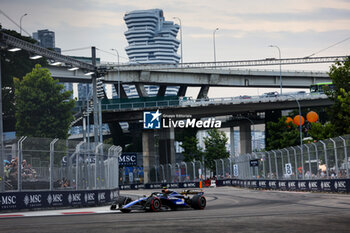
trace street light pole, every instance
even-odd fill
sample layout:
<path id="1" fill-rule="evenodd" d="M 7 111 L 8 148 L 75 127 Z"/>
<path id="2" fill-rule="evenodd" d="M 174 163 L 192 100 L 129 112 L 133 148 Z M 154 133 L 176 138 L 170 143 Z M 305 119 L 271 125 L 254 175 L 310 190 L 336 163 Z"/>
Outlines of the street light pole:
<path id="1" fill-rule="evenodd" d="M 97 146 L 98 142 L 98 130 L 99 126 L 98 117 L 98 108 L 97 89 L 97 81 L 96 72 L 94 72 L 94 74 L 92 76 L 93 94 L 93 109 L 94 129 L 94 141 L 95 147 Z M 96 47 L 92 46 L 94 47 L 91 47 L 92 59 L 92 64 L 95 68 L 96 66 Z"/>
<path id="2" fill-rule="evenodd" d="M 280 95 L 282 95 L 282 82 L 281 67 L 281 52 L 279 47 L 275 45 L 269 45 L 269 47 L 273 47 L 277 48 L 279 53 L 280 67 Z"/>
<path id="3" fill-rule="evenodd" d="M 301 119 L 302 115 L 301 117 L 301 107 L 299 102 L 296 96 L 292 95 L 289 96 L 293 97 L 296 101 L 298 106 L 299 112 L 299 129 L 300 139 L 300 143 L 301 157 L 303 153 L 303 148 L 302 144 L 303 146 L 302 140 L 303 142 L 302 133 L 302 126 L 301 121 L 302 123 Z"/>
<path id="4" fill-rule="evenodd" d="M 213 32 L 213 39 L 214 53 L 214 63 L 216 68 L 216 49 L 215 38 L 215 34 L 217 30 L 218 32 L 219 28 L 216 28 Z"/>
<path id="5" fill-rule="evenodd" d="M 118 59 L 120 59 L 118 50 L 114 49 L 110 49 L 116 52 L 117 53 L 118 61 L 118 70 L 117 68 L 118 74 L 117 73 L 118 77 L 118 98 L 121 99 L 121 95 L 120 90 L 121 92 L 120 88 L 121 90 L 120 84 L 121 86 L 120 81 L 121 83 L 120 76 L 120 66 L 119 68 L 120 64 L 120 60 Z"/>
<path id="6" fill-rule="evenodd" d="M 0 159 L 1 164 L 0 171 L 0 192 L 4 192 L 5 190 L 5 175 L 3 166 L 3 162 L 5 158 L 4 142 L 3 131 L 3 120 L 2 101 L 2 84 L 1 86 L 2 79 L 1 60 L 0 58 L 0 143 L 1 149 L 0 154 L 1 152 Z"/>
<path id="7" fill-rule="evenodd" d="M 183 63 L 183 48 L 182 41 L 183 43 L 182 34 L 183 34 L 182 27 L 182 23 L 180 18 L 178 17 L 173 17 L 173 19 L 175 19 L 179 20 L 180 26 L 180 39 L 181 53 L 181 63 Z"/>
<path id="8" fill-rule="evenodd" d="M 26 13 L 22 15 L 20 19 L 20 35 L 22 35 L 22 21 L 23 17 L 27 16 L 29 14 Z"/>

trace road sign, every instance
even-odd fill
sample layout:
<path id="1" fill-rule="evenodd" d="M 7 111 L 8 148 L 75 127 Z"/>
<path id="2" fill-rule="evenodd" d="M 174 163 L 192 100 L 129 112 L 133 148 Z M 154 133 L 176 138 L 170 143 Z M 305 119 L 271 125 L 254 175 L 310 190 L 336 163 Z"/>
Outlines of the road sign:
<path id="1" fill-rule="evenodd" d="M 286 163 L 285 166 L 285 171 L 286 175 L 290 175 L 288 176 L 292 175 L 292 167 L 291 163 Z"/>
<path id="2" fill-rule="evenodd" d="M 238 171 L 238 165 L 236 164 L 233 165 L 233 170 L 234 176 L 238 176 L 239 172 Z"/>
<path id="3" fill-rule="evenodd" d="M 250 160 L 250 167 L 258 167 L 259 165 L 259 160 L 257 159 L 253 160 Z"/>

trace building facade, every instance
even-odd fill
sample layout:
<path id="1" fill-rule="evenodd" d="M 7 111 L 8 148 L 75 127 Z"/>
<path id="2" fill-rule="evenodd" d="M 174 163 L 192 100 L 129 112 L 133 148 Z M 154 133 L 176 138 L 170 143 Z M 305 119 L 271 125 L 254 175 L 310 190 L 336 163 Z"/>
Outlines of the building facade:
<path id="1" fill-rule="evenodd" d="M 46 29 L 42 30 L 38 30 L 38 31 L 33 33 L 33 38 L 39 42 L 39 45 L 45 48 L 48 48 L 53 49 L 57 52 L 61 53 L 61 49 L 55 47 L 55 32 L 51 31 L 47 30 L 49 29 Z"/>
<path id="2" fill-rule="evenodd" d="M 124 19 L 127 26 L 128 30 L 124 33 L 129 45 L 125 49 L 131 63 L 152 64 L 178 64 L 180 57 L 177 52 L 180 43 L 176 38 L 179 29 L 179 25 L 175 24 L 171 21 L 165 21 L 162 9 L 152 9 L 150 10 L 137 10 L 125 14 Z"/>

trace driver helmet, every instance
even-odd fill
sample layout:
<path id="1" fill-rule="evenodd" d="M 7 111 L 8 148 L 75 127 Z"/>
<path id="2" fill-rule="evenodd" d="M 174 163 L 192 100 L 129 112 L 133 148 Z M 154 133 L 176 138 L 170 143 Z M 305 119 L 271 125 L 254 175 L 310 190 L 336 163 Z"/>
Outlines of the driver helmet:
<path id="1" fill-rule="evenodd" d="M 162 189 L 162 193 L 164 193 L 168 192 L 168 187 L 166 186 L 165 185 Z"/>

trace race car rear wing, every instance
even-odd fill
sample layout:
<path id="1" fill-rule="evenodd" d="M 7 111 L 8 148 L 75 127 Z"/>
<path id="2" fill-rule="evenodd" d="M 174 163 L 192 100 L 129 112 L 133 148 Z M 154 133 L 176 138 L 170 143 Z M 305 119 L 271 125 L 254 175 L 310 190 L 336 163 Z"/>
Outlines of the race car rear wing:
<path id="1" fill-rule="evenodd" d="M 191 195 L 196 194 L 203 195 L 204 193 L 204 191 L 200 189 L 201 190 L 184 190 L 181 192 L 180 193 L 180 194 L 185 195 L 191 194 L 189 195 L 193 194 Z"/>

